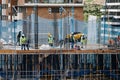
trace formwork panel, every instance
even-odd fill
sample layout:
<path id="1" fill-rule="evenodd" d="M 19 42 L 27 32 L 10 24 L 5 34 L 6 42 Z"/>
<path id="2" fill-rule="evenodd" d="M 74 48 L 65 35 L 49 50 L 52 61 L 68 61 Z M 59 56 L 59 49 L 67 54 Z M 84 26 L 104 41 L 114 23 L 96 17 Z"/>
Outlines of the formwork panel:
<path id="1" fill-rule="evenodd" d="M 6 80 L 7 79 L 13 79 L 20 80 L 18 79 L 25 80 L 35 79 L 40 80 L 74 80 L 87 80 L 85 79 L 93 80 L 91 79 L 100 80 L 119 80 L 120 76 L 120 67 L 119 63 L 120 59 L 120 51 L 118 50 L 106 50 L 102 51 L 96 50 L 90 53 L 80 50 L 66 50 L 68 51 L 62 50 L 59 53 L 59 50 L 55 51 L 56 50 L 51 50 L 51 53 L 50 50 L 41 51 L 37 50 L 33 52 L 32 50 L 28 51 L 23 51 L 19 50 L 14 51 L 17 53 L 13 53 L 13 52 L 9 50 L 3 53 L 1 49 L 0 60 L 0 72 L 1 72 L 0 76 Z M 32 55 L 31 53 L 32 51 Z M 95 52 L 96 51 L 98 52 Z M 116 51 L 118 52 L 115 52 Z M 8 54 L 5 54 L 6 53 Z"/>

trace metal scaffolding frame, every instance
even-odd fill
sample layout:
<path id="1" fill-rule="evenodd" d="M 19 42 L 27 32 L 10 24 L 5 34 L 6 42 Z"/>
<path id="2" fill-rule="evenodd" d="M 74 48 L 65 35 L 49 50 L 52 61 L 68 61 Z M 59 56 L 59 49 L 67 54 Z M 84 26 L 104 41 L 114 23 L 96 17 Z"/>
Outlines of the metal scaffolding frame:
<path id="1" fill-rule="evenodd" d="M 91 54 L 89 53 L 90 51 L 89 49 L 88 52 L 85 50 L 82 51 L 80 50 L 40 50 L 20 51 L 22 50 L 0 50 L 0 75 L 4 80 L 11 79 L 26 79 L 24 80 L 32 79 L 51 80 L 56 80 L 62 79 L 66 80 L 70 79 L 83 80 L 88 79 L 93 80 L 91 79 L 100 80 L 119 80 L 120 76 L 120 63 L 119 65 L 120 57 L 120 50 L 91 50 Z M 61 53 L 62 55 L 62 60 L 61 57 Z M 14 51 L 14 55 L 13 53 Z"/>

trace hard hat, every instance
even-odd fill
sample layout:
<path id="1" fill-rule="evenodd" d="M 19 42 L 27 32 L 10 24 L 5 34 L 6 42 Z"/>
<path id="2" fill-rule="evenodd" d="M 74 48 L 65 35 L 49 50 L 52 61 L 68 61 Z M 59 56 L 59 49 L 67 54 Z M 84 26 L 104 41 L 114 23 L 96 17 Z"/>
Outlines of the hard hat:
<path id="1" fill-rule="evenodd" d="M 23 33 L 22 36 L 25 36 Z"/>
<path id="2" fill-rule="evenodd" d="M 48 37 L 49 36 L 52 34 L 48 33 Z"/>
<path id="3" fill-rule="evenodd" d="M 70 33 L 73 34 L 73 32 Z"/>

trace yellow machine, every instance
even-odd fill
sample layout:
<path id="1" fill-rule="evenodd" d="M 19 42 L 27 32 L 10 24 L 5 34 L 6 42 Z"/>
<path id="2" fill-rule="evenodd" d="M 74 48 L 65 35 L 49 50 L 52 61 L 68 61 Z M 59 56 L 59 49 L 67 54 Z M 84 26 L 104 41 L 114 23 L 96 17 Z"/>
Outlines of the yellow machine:
<path id="1" fill-rule="evenodd" d="M 77 33 L 79 34 L 74 34 L 74 39 L 77 40 L 81 39 L 81 37 L 85 34 L 81 33 Z"/>
<path id="2" fill-rule="evenodd" d="M 66 35 L 65 39 L 68 43 L 69 40 L 70 43 L 72 39 L 72 35 L 73 35 L 75 41 L 80 41 L 82 36 L 85 35 L 83 33 L 79 32 L 75 32 L 72 34 L 68 34 Z"/>

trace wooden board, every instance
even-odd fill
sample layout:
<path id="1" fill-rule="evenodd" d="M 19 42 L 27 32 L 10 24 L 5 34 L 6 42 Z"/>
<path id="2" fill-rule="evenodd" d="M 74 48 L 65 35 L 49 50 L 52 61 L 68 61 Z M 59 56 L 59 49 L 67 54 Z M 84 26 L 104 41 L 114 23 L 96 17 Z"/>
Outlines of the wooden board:
<path id="1" fill-rule="evenodd" d="M 75 49 L 69 50 L 63 50 L 55 49 L 57 50 L 51 49 L 53 50 L 0 50 L 0 54 L 119 54 L 120 52 L 120 50 L 111 50 L 107 49 L 99 50 L 101 49 L 91 50 L 73 50 Z"/>

